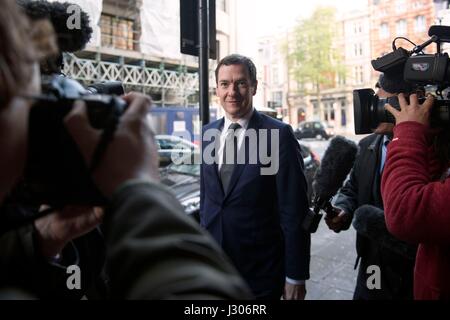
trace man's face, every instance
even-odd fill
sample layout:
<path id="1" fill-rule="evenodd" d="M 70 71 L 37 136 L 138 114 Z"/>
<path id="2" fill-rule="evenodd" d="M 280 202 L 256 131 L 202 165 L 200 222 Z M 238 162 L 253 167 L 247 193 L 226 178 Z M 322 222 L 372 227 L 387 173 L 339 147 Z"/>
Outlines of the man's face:
<path id="1" fill-rule="evenodd" d="M 232 120 L 237 120 L 241 118 L 251 110 L 253 97 L 256 93 L 257 83 L 252 84 L 248 70 L 244 65 L 236 64 L 237 65 L 221 66 L 218 72 L 216 94 L 219 98 L 222 106 L 228 117 Z"/>
<path id="2" fill-rule="evenodd" d="M 0 184 L 0 204 L 17 182 L 22 176 L 26 161 L 28 140 L 28 120 L 31 107 L 31 102 L 20 98 L 14 98 L 9 104 L 0 106 L 0 150 L 2 150 L 2 155 L 0 158 L 0 171 L 1 175 Z M 31 70 L 32 74 L 28 87 L 25 88 L 19 93 L 25 95 L 37 95 L 41 91 L 39 66 L 36 62 Z"/>

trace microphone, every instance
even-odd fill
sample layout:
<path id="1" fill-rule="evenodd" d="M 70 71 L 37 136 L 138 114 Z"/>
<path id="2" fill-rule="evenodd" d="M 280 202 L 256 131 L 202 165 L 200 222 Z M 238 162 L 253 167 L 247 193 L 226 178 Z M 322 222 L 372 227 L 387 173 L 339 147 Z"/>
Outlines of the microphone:
<path id="1" fill-rule="evenodd" d="M 336 214 L 330 202 L 332 197 L 336 194 L 341 187 L 352 167 L 355 160 L 358 149 L 357 145 L 353 142 L 341 136 L 337 136 L 331 140 L 330 144 L 325 153 L 321 163 L 314 177 L 313 186 L 314 197 L 313 198 L 313 208 L 306 217 L 303 223 L 303 228 L 311 233 L 315 233 L 322 217 L 321 211 L 325 211 L 328 217 L 333 218 Z"/>

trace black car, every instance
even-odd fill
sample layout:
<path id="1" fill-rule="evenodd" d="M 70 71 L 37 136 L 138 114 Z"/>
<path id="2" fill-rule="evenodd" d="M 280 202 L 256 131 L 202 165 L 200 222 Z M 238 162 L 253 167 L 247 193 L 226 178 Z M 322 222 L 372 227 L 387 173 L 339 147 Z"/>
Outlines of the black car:
<path id="1" fill-rule="evenodd" d="M 160 169 L 161 179 L 162 183 L 171 188 L 182 205 L 186 213 L 191 216 L 199 222 L 200 196 L 200 154 L 197 152 L 191 154 L 187 165 L 185 159 L 179 162 L 177 161 L 165 167 Z M 312 152 L 310 148 L 300 143 L 302 158 L 303 156 L 306 177 L 308 186 L 308 198 L 311 202 L 312 190 L 312 183 L 315 172 L 319 166 L 320 162 L 316 155 Z"/>
<path id="2" fill-rule="evenodd" d="M 306 121 L 308 122 L 303 122 L 299 124 L 298 129 L 295 130 L 294 133 L 297 139 L 312 138 L 320 140 L 324 139 L 327 140 L 333 135 L 334 135 L 333 128 L 319 121 Z"/>

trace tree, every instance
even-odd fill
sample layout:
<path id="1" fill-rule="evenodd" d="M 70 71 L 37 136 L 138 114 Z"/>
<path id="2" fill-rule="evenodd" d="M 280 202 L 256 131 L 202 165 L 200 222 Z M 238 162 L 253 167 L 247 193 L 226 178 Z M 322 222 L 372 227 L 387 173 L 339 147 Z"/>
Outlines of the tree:
<path id="1" fill-rule="evenodd" d="M 338 34 L 338 24 L 335 19 L 335 9 L 327 7 L 319 7 L 313 13 L 311 17 L 300 21 L 295 28 L 292 40 L 287 43 L 287 63 L 290 74 L 297 83 L 300 88 L 299 92 L 301 96 L 312 94 L 316 94 L 319 110 L 321 109 L 321 91 L 323 87 L 335 84 L 336 75 L 343 76 L 345 70 L 342 64 L 342 60 L 340 52 L 335 47 Z"/>

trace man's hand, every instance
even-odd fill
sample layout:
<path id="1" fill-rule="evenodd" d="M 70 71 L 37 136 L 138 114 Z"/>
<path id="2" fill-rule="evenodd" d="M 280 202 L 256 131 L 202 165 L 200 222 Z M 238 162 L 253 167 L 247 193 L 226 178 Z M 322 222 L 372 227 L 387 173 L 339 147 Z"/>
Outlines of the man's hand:
<path id="1" fill-rule="evenodd" d="M 328 216 L 325 217 L 325 221 L 328 227 L 335 232 L 338 233 L 343 230 L 347 230 L 349 227 L 351 223 L 351 215 L 340 209 L 336 208 L 333 208 L 338 211 L 338 215 L 333 218 L 329 218 Z"/>
<path id="2" fill-rule="evenodd" d="M 103 215 L 103 211 L 99 208 L 87 207 L 69 206 L 64 208 L 60 211 L 54 212 L 35 220 L 34 225 L 35 224 L 37 245 L 41 253 L 45 257 L 53 257 L 60 253 L 67 244 L 70 241 L 79 237 L 91 231 L 102 221 Z"/>
<path id="3" fill-rule="evenodd" d="M 286 281 L 283 295 L 283 299 L 286 300 L 304 300 L 306 295 L 306 288 L 305 284 L 297 285 L 291 284 L 287 282 Z"/>
<path id="4" fill-rule="evenodd" d="M 147 116 L 152 103 L 150 97 L 136 93 L 131 93 L 122 97 L 129 105 L 126 111 L 121 117 L 112 141 L 109 143 L 101 162 L 93 174 L 93 178 L 96 184 L 105 196 L 110 197 L 116 188 L 128 180 L 138 178 L 159 180 L 157 147 L 154 140 L 154 135 L 148 123 Z M 72 111 L 65 117 L 65 125 L 77 144 L 87 164 L 91 162 L 92 156 L 100 138 L 100 131 L 92 128 L 89 123 L 86 111 L 86 105 L 82 102 L 77 102 Z"/>
<path id="5" fill-rule="evenodd" d="M 398 98 L 401 110 L 399 111 L 394 108 L 388 104 L 385 105 L 386 110 L 387 110 L 395 117 L 397 126 L 400 123 L 408 121 L 414 121 L 429 126 L 430 111 L 433 105 L 434 101 L 434 97 L 431 95 L 428 96 L 423 104 L 419 104 L 417 94 L 412 94 L 409 98 L 410 102 L 409 105 L 403 93 L 398 94 Z"/>

